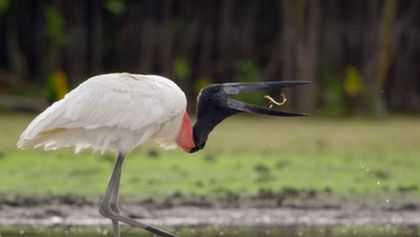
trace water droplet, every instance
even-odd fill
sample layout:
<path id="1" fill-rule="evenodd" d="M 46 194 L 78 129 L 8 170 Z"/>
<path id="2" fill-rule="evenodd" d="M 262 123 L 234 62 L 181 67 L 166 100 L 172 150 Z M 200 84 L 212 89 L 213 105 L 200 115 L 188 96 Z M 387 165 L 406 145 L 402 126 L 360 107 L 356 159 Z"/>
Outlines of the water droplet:
<path id="1" fill-rule="evenodd" d="M 25 232 L 22 228 L 19 232 L 20 235 L 24 235 L 25 233 Z"/>
<path id="2" fill-rule="evenodd" d="M 302 236 L 303 234 L 300 230 L 298 233 L 298 236 Z"/>
<path id="3" fill-rule="evenodd" d="M 378 186 L 381 184 L 378 180 L 377 183 Z"/>
<path id="4" fill-rule="evenodd" d="M 388 203 L 389 203 L 389 199 L 386 199 L 385 202 Z"/>
<path id="5" fill-rule="evenodd" d="M 370 172 L 370 169 L 368 168 L 366 168 L 366 172 Z"/>

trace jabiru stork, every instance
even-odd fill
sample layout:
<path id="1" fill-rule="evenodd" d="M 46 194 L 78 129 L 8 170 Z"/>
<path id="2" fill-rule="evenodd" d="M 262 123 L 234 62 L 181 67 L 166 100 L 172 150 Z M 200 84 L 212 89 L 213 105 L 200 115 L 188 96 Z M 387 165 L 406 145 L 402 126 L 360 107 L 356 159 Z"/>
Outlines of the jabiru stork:
<path id="1" fill-rule="evenodd" d="M 120 237 L 119 222 L 144 229 L 163 237 L 171 237 L 175 236 L 157 228 L 119 214 L 119 188 L 123 162 L 130 151 L 150 139 L 154 140 L 166 149 L 174 148 L 178 146 L 187 152 L 192 153 L 203 149 L 209 135 L 216 125 L 228 117 L 242 112 L 278 116 L 302 116 L 306 114 L 280 111 L 245 103 L 229 97 L 241 93 L 262 90 L 271 90 L 308 84 L 304 81 L 288 81 L 245 83 L 234 83 L 212 84 L 201 90 L 197 98 L 197 120 L 193 126 L 186 111 L 187 103 L 185 94 L 172 80 L 156 75 L 144 75 L 124 73 L 113 73 L 91 77 L 69 93 L 62 99 L 53 104 L 35 118 L 21 135 L 16 147 L 22 149 L 42 147 L 46 150 L 55 150 L 61 148 L 74 146 L 76 153 L 83 149 L 91 148 L 102 151 L 108 150 L 117 151 L 118 154 L 114 168 L 105 193 L 102 198 L 99 209 L 100 214 L 112 220 L 115 237 Z"/>

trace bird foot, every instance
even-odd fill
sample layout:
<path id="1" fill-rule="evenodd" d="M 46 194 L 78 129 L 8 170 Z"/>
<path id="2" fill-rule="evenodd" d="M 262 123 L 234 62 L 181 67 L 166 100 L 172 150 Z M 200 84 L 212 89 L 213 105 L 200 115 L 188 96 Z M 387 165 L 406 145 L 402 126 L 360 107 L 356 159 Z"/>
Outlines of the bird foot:
<path id="1" fill-rule="evenodd" d="M 128 217 L 123 216 L 118 213 L 111 208 L 110 205 L 104 205 L 102 202 L 99 209 L 99 213 L 103 216 L 111 219 L 113 222 L 114 227 L 115 235 L 119 237 L 119 229 L 117 226 L 117 230 L 115 225 L 118 225 L 118 222 L 122 222 L 132 226 L 142 228 L 146 230 L 162 237 L 177 237 L 177 236 L 166 232 L 155 227 L 144 224 Z"/>

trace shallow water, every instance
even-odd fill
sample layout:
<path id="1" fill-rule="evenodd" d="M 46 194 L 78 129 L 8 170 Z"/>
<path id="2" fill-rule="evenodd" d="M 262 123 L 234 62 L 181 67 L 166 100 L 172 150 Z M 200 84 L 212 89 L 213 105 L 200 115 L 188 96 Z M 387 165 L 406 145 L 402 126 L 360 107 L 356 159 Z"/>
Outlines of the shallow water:
<path id="1" fill-rule="evenodd" d="M 292 226 L 284 227 L 275 227 L 261 226 L 259 227 L 233 228 L 219 227 L 186 227 L 175 229 L 165 228 L 169 231 L 183 237 L 235 237 L 239 236 L 244 237 L 265 236 L 288 237 L 301 237 L 305 236 L 312 237 L 404 237 L 420 237 L 420 226 L 373 226 L 353 227 L 345 226 L 323 227 Z M 52 236 L 57 237 L 89 237 L 112 236 L 112 230 L 107 228 L 99 227 L 96 228 L 92 227 L 87 228 L 71 227 L 39 228 L 29 227 L 25 228 L 7 227 L 0 227 L 0 237 L 23 237 L 21 236 L 36 237 Z M 122 237 L 147 237 L 154 236 L 149 233 L 144 231 L 126 227 L 122 228 Z"/>

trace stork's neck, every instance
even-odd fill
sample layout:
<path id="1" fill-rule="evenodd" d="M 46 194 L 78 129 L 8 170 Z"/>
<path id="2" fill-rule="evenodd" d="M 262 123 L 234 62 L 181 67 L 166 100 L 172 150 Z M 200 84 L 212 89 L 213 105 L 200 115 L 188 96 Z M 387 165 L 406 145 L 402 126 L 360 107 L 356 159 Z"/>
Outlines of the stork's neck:
<path id="1" fill-rule="evenodd" d="M 208 136 L 212 131 L 216 125 L 226 118 L 239 112 L 232 110 L 227 110 L 219 111 L 213 113 L 209 109 L 210 114 L 204 113 L 198 113 L 197 121 L 195 123 L 193 127 L 191 123 L 190 119 L 187 113 L 184 114 L 183 122 L 182 123 L 180 132 L 177 139 L 177 144 L 185 151 L 191 153 L 203 149 L 206 143 Z"/>
<path id="2" fill-rule="evenodd" d="M 194 149 L 195 145 L 193 138 L 193 130 L 191 122 L 189 116 L 187 112 L 185 112 L 181 126 L 181 128 L 176 141 L 177 145 L 183 149 L 184 151 L 189 152 Z"/>
<path id="3" fill-rule="evenodd" d="M 205 145 L 209 133 L 214 129 L 215 123 L 208 121 L 205 119 L 197 119 L 196 123 L 192 127 L 191 121 L 188 114 L 185 113 L 182 121 L 181 128 L 176 141 L 177 145 L 185 151 L 189 153 L 195 152 L 202 149 Z"/>

